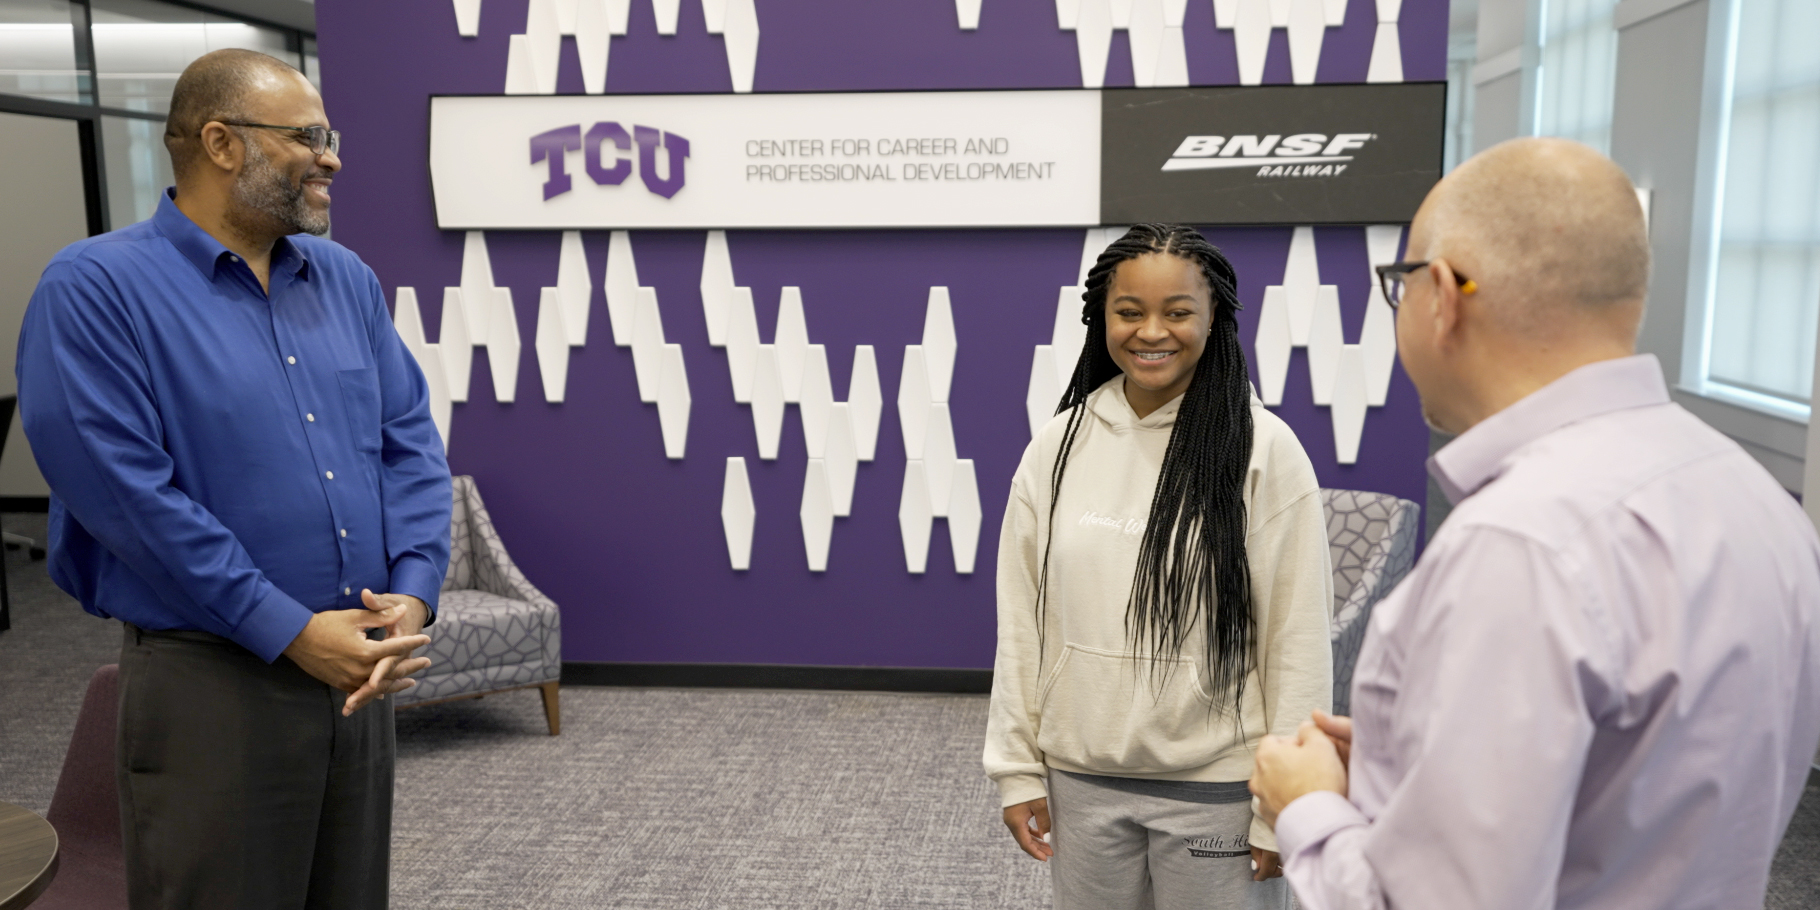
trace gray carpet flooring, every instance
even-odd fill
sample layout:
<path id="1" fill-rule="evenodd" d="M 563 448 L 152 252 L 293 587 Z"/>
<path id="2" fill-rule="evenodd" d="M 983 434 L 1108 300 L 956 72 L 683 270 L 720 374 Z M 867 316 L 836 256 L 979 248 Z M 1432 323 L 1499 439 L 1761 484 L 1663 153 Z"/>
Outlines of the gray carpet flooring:
<path id="1" fill-rule="evenodd" d="M 398 908 L 605 908 L 737 910 L 768 908 L 1029 908 L 1049 906 L 1046 870 L 1017 851 L 997 819 L 994 797 L 977 764 L 985 698 L 856 693 L 576 688 L 563 690 L 563 735 L 548 737 L 538 696 L 531 690 L 403 711 L 398 714 L 399 765 L 394 830 L 394 906 Z M 0 635 L 0 798 L 42 812 L 48 807 L 87 676 L 118 656 L 119 627 L 83 614 L 21 550 L 5 552 L 15 628 Z M 1772 870 L 1768 910 L 1820 908 L 1820 787 L 1810 786 Z M 43 516 L 7 514 L 0 523 L 15 532 L 42 536 Z"/>

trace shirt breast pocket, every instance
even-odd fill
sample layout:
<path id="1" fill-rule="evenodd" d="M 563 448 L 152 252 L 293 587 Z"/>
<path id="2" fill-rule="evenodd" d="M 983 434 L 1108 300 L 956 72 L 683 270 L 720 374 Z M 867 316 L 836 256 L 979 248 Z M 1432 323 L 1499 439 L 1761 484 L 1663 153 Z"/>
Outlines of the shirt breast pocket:
<path id="1" fill-rule="evenodd" d="M 345 417 L 352 442 L 358 452 L 377 453 L 381 447 L 381 407 L 375 367 L 337 371 L 343 399 Z"/>

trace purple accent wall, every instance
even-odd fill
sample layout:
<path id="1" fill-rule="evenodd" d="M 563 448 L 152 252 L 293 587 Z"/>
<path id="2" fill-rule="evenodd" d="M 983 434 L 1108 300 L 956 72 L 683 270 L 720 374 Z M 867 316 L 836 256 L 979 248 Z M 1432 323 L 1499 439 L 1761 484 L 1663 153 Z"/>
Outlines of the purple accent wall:
<path id="1" fill-rule="evenodd" d="M 1028 438 L 1023 404 L 1033 345 L 1046 342 L 1058 287 L 1074 282 L 1083 238 L 1079 230 L 991 231 L 731 231 L 728 238 L 737 281 L 754 289 L 762 340 L 770 341 L 782 285 L 801 286 L 811 341 L 827 345 L 837 399 L 845 400 L 855 343 L 876 346 L 886 406 L 875 462 L 860 464 L 852 517 L 836 520 L 827 573 L 808 572 L 797 515 L 806 460 L 796 408 L 788 408 L 779 459 L 759 461 L 749 409 L 733 402 L 724 353 L 707 345 L 698 289 L 705 235 L 698 231 L 633 232 L 640 283 L 657 289 L 668 339 L 684 345 L 694 405 L 685 460 L 665 460 L 655 407 L 638 402 L 629 350 L 612 345 L 601 288 L 608 236 L 584 232 L 595 296 L 587 346 L 572 349 L 566 403 L 545 404 L 532 345 L 539 289 L 556 281 L 558 232 L 489 232 L 496 283 L 511 288 L 525 341 L 516 403 L 495 403 L 484 349 L 477 349 L 469 402 L 455 406 L 450 459 L 454 471 L 474 475 L 505 541 L 528 576 L 563 607 L 565 660 L 729 662 L 989 668 L 994 654 L 996 535 L 1010 478 Z M 479 38 L 458 37 L 450 0 L 317 0 L 326 107 L 345 138 L 345 171 L 337 178 L 334 236 L 373 266 L 386 289 L 417 287 L 430 338 L 439 337 L 441 288 L 459 284 L 463 234 L 435 229 L 426 168 L 428 95 L 497 92 L 503 87 L 508 36 L 525 28 L 527 0 L 483 0 Z M 759 0 L 758 90 L 887 90 L 1079 86 L 1074 34 L 1056 29 L 1052 0 L 985 0 L 978 32 L 959 32 L 951 0 L 872 4 L 811 0 Z M 896 517 L 905 460 L 893 403 L 905 344 L 918 343 L 929 286 L 950 287 L 960 345 L 951 400 L 959 456 L 976 460 L 985 514 L 975 575 L 955 575 L 944 521 L 936 521 L 927 575 L 906 573 Z M 1312 405 L 1304 350 L 1295 350 L 1280 415 L 1297 431 L 1324 485 L 1385 491 L 1422 503 L 1427 437 L 1413 389 L 1398 368 L 1387 405 L 1368 414 L 1358 465 L 1336 465 L 1328 410 Z M 633 0 L 629 35 L 613 39 L 607 85 L 611 93 L 730 91 L 721 38 L 706 34 L 699 2 L 684 0 L 677 36 L 657 36 L 648 0 Z M 1206 229 L 1240 273 L 1244 339 L 1251 339 L 1264 286 L 1281 281 L 1290 229 Z M 1369 283 L 1363 232 L 1355 227 L 1316 229 L 1322 280 L 1339 285 L 1347 340 L 1358 339 Z M 747 457 L 758 515 L 750 572 L 730 570 L 718 514 L 725 457 Z M 1444 78 L 1447 0 L 1404 0 L 1400 30 L 1407 79 Z M 1345 26 L 1328 30 L 1318 77 L 1323 82 L 1363 81 L 1376 23 L 1372 0 L 1352 0 Z M 1192 79 L 1198 84 L 1237 83 L 1232 33 L 1214 30 L 1210 1 L 1191 0 L 1185 30 Z M 1115 34 L 1107 85 L 1130 84 L 1129 44 Z M 1286 39 L 1273 34 L 1265 82 L 1289 82 Z M 558 91 L 579 94 L 582 82 L 572 41 L 566 38 Z"/>

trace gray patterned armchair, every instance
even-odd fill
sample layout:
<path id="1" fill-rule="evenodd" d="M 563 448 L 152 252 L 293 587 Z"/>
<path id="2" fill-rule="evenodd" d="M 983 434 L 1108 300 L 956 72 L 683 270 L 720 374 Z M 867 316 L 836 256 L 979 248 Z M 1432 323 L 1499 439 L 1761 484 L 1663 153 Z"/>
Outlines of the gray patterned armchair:
<path id="1" fill-rule="evenodd" d="M 1333 689 L 1334 714 L 1348 715 L 1353 673 L 1373 606 L 1403 580 L 1413 565 L 1419 513 L 1417 504 L 1388 494 L 1323 488 L 1334 576 L 1335 609 L 1331 632 L 1334 664 Z"/>
<path id="2" fill-rule="evenodd" d="M 550 735 L 560 733 L 559 685 L 561 653 L 560 615 L 556 604 L 534 587 L 517 568 L 503 546 L 471 476 L 454 476 L 450 565 L 442 590 L 436 622 L 426 630 L 432 641 L 425 653 L 433 662 L 415 686 L 395 696 L 397 709 L 526 688 L 541 688 Z"/>

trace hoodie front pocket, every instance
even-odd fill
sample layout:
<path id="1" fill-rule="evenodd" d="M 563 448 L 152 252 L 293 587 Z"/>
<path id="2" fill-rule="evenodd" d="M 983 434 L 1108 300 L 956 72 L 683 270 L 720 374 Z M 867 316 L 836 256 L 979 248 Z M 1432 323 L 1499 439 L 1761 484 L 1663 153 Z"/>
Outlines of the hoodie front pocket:
<path id="1" fill-rule="evenodd" d="M 1079 768 L 1102 773 L 1162 773 L 1200 767 L 1218 758 L 1210 746 L 1225 739 L 1213 734 L 1222 716 L 1213 709 L 1194 662 L 1184 657 L 1153 664 L 1150 658 L 1067 643 L 1039 698 L 1038 747 L 1046 754 Z"/>

